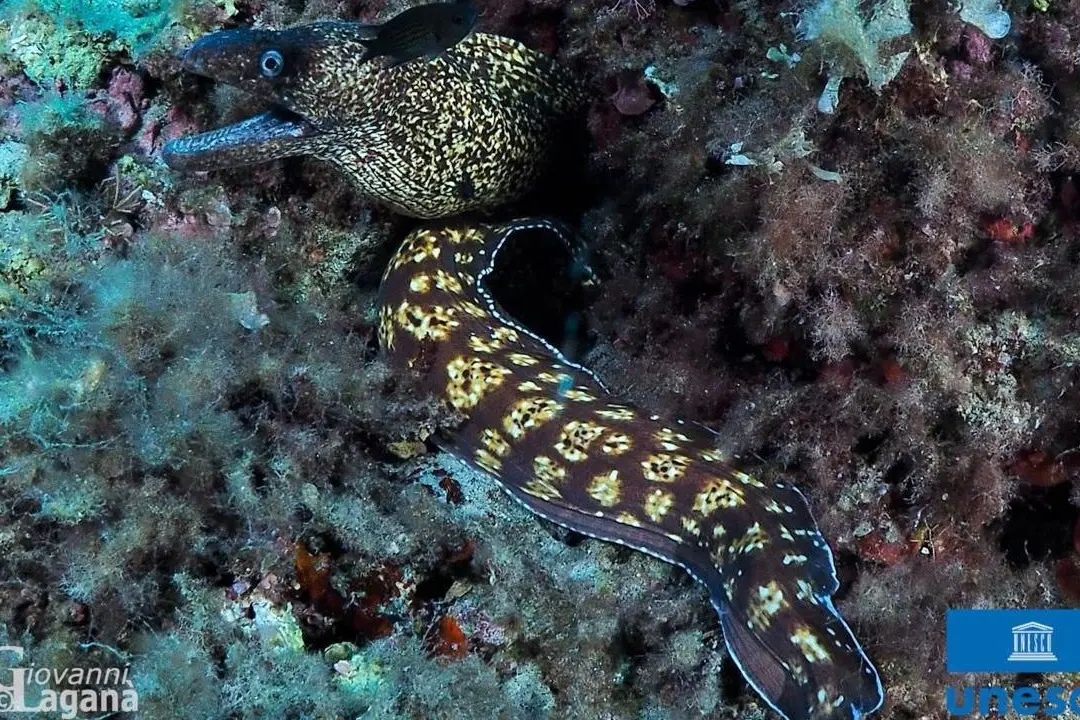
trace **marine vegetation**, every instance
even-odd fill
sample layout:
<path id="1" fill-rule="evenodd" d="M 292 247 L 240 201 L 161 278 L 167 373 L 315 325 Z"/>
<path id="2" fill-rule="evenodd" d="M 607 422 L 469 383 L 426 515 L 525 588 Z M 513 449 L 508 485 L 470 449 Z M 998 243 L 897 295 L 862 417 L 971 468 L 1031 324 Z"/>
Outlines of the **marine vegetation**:
<path id="1" fill-rule="evenodd" d="M 947 685 L 1012 685 L 1014 676 L 949 676 L 943 663 L 946 608 L 1080 607 L 1080 331 L 1080 91 L 1080 5 L 1055 0 L 935 2 L 824 0 L 475 0 L 476 23 L 464 37 L 440 32 L 359 63 L 387 23 L 418 3 L 401 0 L 14 0 L 0 4 L 0 648 L 0 685 L 18 668 L 126 668 L 143 718 L 562 718 L 762 720 L 797 714 L 820 688 L 838 713 L 870 712 L 877 701 L 872 674 L 842 677 L 836 667 L 877 668 L 885 701 L 869 718 L 938 718 Z M 809 612 L 812 637 L 837 631 L 841 647 L 781 637 L 796 609 Z M 1075 678 L 1049 672 L 1024 679 L 1037 688 L 1075 686 Z M 467 236 L 473 260 L 442 249 Z M 787 654 L 755 653 L 758 641 Z"/>

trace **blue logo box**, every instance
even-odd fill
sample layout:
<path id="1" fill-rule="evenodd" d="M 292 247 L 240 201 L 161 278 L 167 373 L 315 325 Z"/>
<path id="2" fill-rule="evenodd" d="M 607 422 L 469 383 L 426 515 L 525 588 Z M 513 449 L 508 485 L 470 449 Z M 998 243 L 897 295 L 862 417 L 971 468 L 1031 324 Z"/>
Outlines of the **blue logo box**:
<path id="1" fill-rule="evenodd" d="M 1080 672 L 1080 610 L 1020 610 L 948 610 L 946 620 L 946 667 L 949 672 L 961 673 L 972 672 Z"/>

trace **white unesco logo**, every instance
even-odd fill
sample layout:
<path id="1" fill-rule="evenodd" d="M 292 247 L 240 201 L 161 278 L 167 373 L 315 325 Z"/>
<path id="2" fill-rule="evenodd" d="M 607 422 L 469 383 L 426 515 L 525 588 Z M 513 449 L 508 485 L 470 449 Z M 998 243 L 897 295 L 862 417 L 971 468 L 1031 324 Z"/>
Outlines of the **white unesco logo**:
<path id="1" fill-rule="evenodd" d="M 129 666 L 117 667 L 76 667 L 54 668 L 16 665 L 24 660 L 25 650 L 18 646 L 0 646 L 0 713 L 59 713 L 62 720 L 72 720 L 80 714 L 103 714 L 138 711 L 138 695 L 128 676 Z M 4 669 L 10 674 L 10 683 L 4 675 Z"/>
<path id="2" fill-rule="evenodd" d="M 1052 636 L 1054 631 L 1053 627 L 1036 622 L 1029 622 L 1012 627 L 1013 650 L 1008 658 L 1008 662 L 1053 662 L 1058 660 L 1052 649 Z"/>

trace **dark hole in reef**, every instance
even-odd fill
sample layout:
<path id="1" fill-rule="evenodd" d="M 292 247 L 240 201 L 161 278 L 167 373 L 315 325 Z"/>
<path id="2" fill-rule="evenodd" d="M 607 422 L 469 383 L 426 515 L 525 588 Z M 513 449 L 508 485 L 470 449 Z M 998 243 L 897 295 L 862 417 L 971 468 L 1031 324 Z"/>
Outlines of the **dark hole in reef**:
<path id="1" fill-rule="evenodd" d="M 712 178 L 720 178 L 728 174 L 734 169 L 733 165 L 727 163 L 727 154 L 726 150 L 718 148 L 708 152 L 705 159 L 704 168 L 706 176 Z"/>
<path id="2" fill-rule="evenodd" d="M 1080 265 L 1080 240 L 1075 240 L 1067 245 L 1066 257 L 1069 263 L 1073 265 Z"/>
<path id="3" fill-rule="evenodd" d="M 620 621 L 613 643 L 612 653 L 615 657 L 623 658 L 626 664 L 623 681 L 625 685 L 632 686 L 640 672 L 639 665 L 648 654 L 650 647 L 642 631 L 636 625 Z"/>
<path id="4" fill-rule="evenodd" d="M 729 654 L 724 657 L 721 664 L 720 673 L 720 681 L 723 697 L 732 699 L 737 698 L 746 693 L 751 692 L 745 679 L 740 670 Z"/>
<path id="5" fill-rule="evenodd" d="M 590 538 L 586 535 L 575 531 L 564 526 L 544 518 L 536 518 L 542 529 L 548 533 L 550 537 L 570 547 L 577 547 Z"/>
<path id="6" fill-rule="evenodd" d="M 34 515 L 40 511 L 41 506 L 41 502 L 38 498 L 23 497 L 14 500 L 9 507 L 9 515 L 12 520 L 16 520 Z"/>
<path id="7" fill-rule="evenodd" d="M 267 471 L 259 464 L 257 463 L 252 465 L 250 476 L 250 484 L 252 489 L 256 495 L 264 497 L 269 491 L 269 483 Z"/>
<path id="8" fill-rule="evenodd" d="M 862 436 L 858 438 L 853 448 L 855 454 L 866 456 L 868 461 L 872 462 L 878 451 L 889 437 L 889 433 L 876 433 Z"/>
<path id="9" fill-rule="evenodd" d="M 547 528 L 552 537 L 560 541 L 569 547 L 576 547 L 590 539 L 587 535 L 563 527 L 555 523 L 546 522 Z"/>
<path id="10" fill-rule="evenodd" d="M 373 361 L 378 357 L 380 350 L 379 338 L 375 332 L 368 333 L 360 358 L 364 363 Z"/>
<path id="11" fill-rule="evenodd" d="M 236 580 L 236 576 L 230 568 L 230 557 L 229 552 L 222 542 L 215 539 L 206 544 L 202 551 L 193 554 L 191 561 L 194 566 L 199 577 L 207 580 L 216 587 L 226 587 L 230 585 Z"/>
<path id="12" fill-rule="evenodd" d="M 888 509 L 893 513 L 899 516 L 905 515 L 914 509 L 921 499 L 920 493 L 918 489 L 912 486 L 911 482 L 900 482 L 889 489 L 887 496 Z"/>
<path id="13" fill-rule="evenodd" d="M 842 600 L 847 595 L 858 576 L 860 569 L 860 562 L 858 556 L 850 551 L 839 549 L 834 552 L 834 559 L 839 587 L 833 597 L 837 601 Z"/>
<path id="14" fill-rule="evenodd" d="M 723 315 L 717 334 L 717 349 L 729 363 L 758 366 L 760 362 L 757 358 L 757 347 L 746 335 L 746 331 L 740 320 L 738 308 L 732 307 Z M 695 289 L 692 283 L 679 289 L 679 296 L 690 303 L 697 303 L 697 298 L 705 297 L 709 290 L 704 286 Z M 688 304 L 678 312 L 688 317 L 697 312 L 697 308 Z"/>
<path id="15" fill-rule="evenodd" d="M 752 454 L 743 457 L 741 468 L 745 472 L 759 477 L 763 471 L 772 468 L 781 473 L 786 473 L 798 472 L 798 467 L 785 463 L 782 459 L 782 452 L 786 447 L 781 443 L 766 439 L 763 443 L 753 448 Z"/>
<path id="16" fill-rule="evenodd" d="M 884 477 L 884 482 L 889 485 L 898 485 L 904 482 L 910 476 L 914 469 L 915 465 L 910 457 L 902 454 L 899 458 L 897 458 L 887 471 Z"/>
<path id="17" fill-rule="evenodd" d="M 972 271 L 984 270 L 993 266 L 996 260 L 996 253 L 993 240 L 986 238 L 975 243 L 962 254 L 956 266 L 957 275 L 961 277 Z"/>
<path id="18" fill-rule="evenodd" d="M 915 178 L 914 169 L 911 163 L 904 158 L 900 152 L 893 154 L 887 154 L 883 164 L 883 173 L 886 185 L 890 188 L 894 197 L 901 202 L 903 196 L 911 197 Z"/>
<path id="19" fill-rule="evenodd" d="M 242 384 L 230 390 L 226 395 L 226 408 L 237 415 L 244 424 L 257 424 L 264 416 L 267 409 L 275 404 L 272 393 L 260 383 L 252 381 Z"/>
<path id="20" fill-rule="evenodd" d="M 316 555 L 326 554 L 335 559 L 348 555 L 348 551 L 338 538 L 334 534 L 327 532 L 315 532 L 317 533 L 305 534 L 301 539 L 302 543 L 307 549 L 309 553 Z"/>
<path id="21" fill-rule="evenodd" d="M 1073 533 L 1080 511 L 1070 500 L 1072 482 L 1065 482 L 1050 487 L 1028 486 L 1022 488 L 1015 499 L 1011 502 L 1001 525 L 999 547 L 1010 564 L 1017 569 L 1026 568 L 1033 562 L 1062 557 L 1072 552 L 1072 541 Z"/>
<path id="22" fill-rule="evenodd" d="M 743 293 L 742 288 L 731 293 L 733 285 L 722 290 L 732 301 L 723 303 L 727 307 L 717 323 L 711 320 L 717 339 L 713 346 L 720 360 L 728 371 L 754 381 L 770 368 L 781 368 L 792 382 L 813 382 L 819 372 L 819 363 L 810 356 L 807 344 L 797 337 L 787 339 L 783 357 L 776 359 L 766 357 L 762 346 L 747 334 L 747 324 L 744 314 L 745 308 L 734 298 Z M 703 289 L 701 297 L 713 297 L 721 294 L 721 290 L 714 285 L 709 289 Z M 698 314 L 697 307 L 686 312 L 687 317 Z M 688 297 L 686 288 L 680 287 L 678 291 L 681 296 Z"/>
<path id="23" fill-rule="evenodd" d="M 963 438 L 963 429 L 967 425 L 956 408 L 949 408 L 940 414 L 935 420 L 931 428 L 931 435 L 940 444 L 958 445 Z"/>
<path id="24" fill-rule="evenodd" d="M 588 208 L 594 206 L 598 197 L 612 194 L 601 178 L 588 171 L 588 159 L 591 154 L 591 138 L 583 115 L 575 114 L 564 119 L 552 133 L 553 141 L 531 192 L 507 209 L 513 213 L 507 216 L 524 217 L 555 214 L 564 217 L 578 217 Z"/>
<path id="25" fill-rule="evenodd" d="M 485 280 L 486 286 L 510 318 L 546 340 L 572 361 L 582 357 L 587 350 L 587 338 L 583 320 L 587 294 L 582 282 L 584 278 L 583 268 L 575 262 L 561 240 L 554 233 L 539 230 L 516 232 L 500 251 L 494 270 Z"/>
<path id="26" fill-rule="evenodd" d="M 1059 446 L 1063 448 L 1070 448 L 1076 445 L 1075 438 L 1080 437 L 1080 420 L 1075 419 L 1073 420 L 1065 420 L 1060 424 L 1054 434 L 1050 447 Z M 1066 453 L 1064 457 L 1065 461 L 1065 467 L 1069 467 L 1074 460 L 1071 453 Z"/>
<path id="27" fill-rule="evenodd" d="M 414 594 L 415 600 L 419 602 L 427 601 L 432 602 L 442 601 L 453 584 L 457 579 L 470 578 L 477 579 L 472 571 L 470 563 L 466 562 L 449 562 L 437 566 L 425 577 L 417 583 Z"/>
<path id="28" fill-rule="evenodd" d="M 780 361 L 774 361 L 764 358 L 756 363 L 747 362 L 745 367 L 749 370 L 760 369 L 762 364 L 772 364 L 778 366 L 784 370 L 791 381 L 802 383 L 814 383 L 821 374 L 822 364 L 811 354 L 811 344 L 805 337 L 795 336 L 789 342 L 787 353 Z"/>
<path id="29" fill-rule="evenodd" d="M 688 272 L 687 276 L 679 282 L 675 283 L 673 314 L 683 317 L 690 317 L 698 315 L 703 299 L 714 297 L 721 293 L 722 289 L 706 272 L 694 269 Z M 734 323 L 730 317 L 723 317 L 724 330 L 733 330 L 742 335 L 741 326 L 736 315 Z M 731 310 L 737 312 L 737 308 L 731 308 Z M 726 315 L 732 315 L 730 311 Z"/>

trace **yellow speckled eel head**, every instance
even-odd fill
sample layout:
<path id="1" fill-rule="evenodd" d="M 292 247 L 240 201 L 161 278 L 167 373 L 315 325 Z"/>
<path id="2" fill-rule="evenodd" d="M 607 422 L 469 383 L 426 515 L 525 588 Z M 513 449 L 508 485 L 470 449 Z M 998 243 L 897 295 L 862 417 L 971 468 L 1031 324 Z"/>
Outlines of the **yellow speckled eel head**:
<path id="1" fill-rule="evenodd" d="M 466 419 L 445 438 L 447 450 L 494 477 L 509 493 L 539 515 L 588 536 L 627 545 L 684 568 L 707 587 L 722 624 L 727 647 L 749 683 L 771 707 L 789 720 L 858 718 L 879 708 L 884 696 L 879 676 L 830 600 L 838 586 L 832 555 L 799 490 L 786 483 L 766 484 L 730 465 L 713 447 L 702 428 L 653 416 L 612 400 L 598 380 L 509 318 L 485 289 L 484 280 L 504 242 L 522 230 L 562 231 L 550 222 L 522 220 L 502 225 L 469 225 L 417 230 L 407 238 L 387 268 L 380 293 L 379 335 L 385 352 L 395 366 L 419 373 L 427 389 Z"/>
<path id="2" fill-rule="evenodd" d="M 307 154 L 337 165 L 363 194 L 409 216 L 432 218 L 486 209 L 521 197 L 543 169 L 567 119 L 580 110 L 585 96 L 570 74 L 548 58 L 511 39 L 483 33 L 474 33 L 435 58 L 420 58 L 391 68 L 383 57 L 364 62 L 364 40 L 371 40 L 379 26 L 331 21 L 278 31 L 244 29 L 213 33 L 197 41 L 183 58 L 186 69 L 238 87 L 274 104 L 273 109 L 232 126 L 168 142 L 162 155 L 173 168 L 204 170 Z"/>

